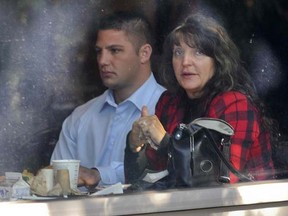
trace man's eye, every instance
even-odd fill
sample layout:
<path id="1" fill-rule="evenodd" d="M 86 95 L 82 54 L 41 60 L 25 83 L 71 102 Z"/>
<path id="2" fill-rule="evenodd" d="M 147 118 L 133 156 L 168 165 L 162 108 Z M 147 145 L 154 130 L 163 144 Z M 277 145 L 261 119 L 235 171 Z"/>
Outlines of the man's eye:
<path id="1" fill-rule="evenodd" d="M 95 48 L 96 55 L 102 54 L 101 53 L 102 50 L 98 48 Z"/>
<path id="2" fill-rule="evenodd" d="M 117 48 L 112 48 L 111 51 L 112 54 L 116 54 L 120 52 L 122 50 Z"/>

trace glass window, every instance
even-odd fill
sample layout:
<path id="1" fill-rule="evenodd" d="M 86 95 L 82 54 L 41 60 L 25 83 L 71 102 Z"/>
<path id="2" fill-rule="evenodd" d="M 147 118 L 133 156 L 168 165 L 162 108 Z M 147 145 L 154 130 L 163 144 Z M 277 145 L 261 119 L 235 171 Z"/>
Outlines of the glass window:
<path id="1" fill-rule="evenodd" d="M 165 1 L 149 0 L 134 0 L 128 1 L 112 0 L 52 1 L 45 0 L 29 1 L 18 0 L 12 1 L 1 0 L 0 9 L 0 120 L 1 124 L 0 135 L 0 177 L 8 171 L 20 172 L 27 170 L 35 174 L 40 169 L 49 165 L 52 152 L 58 139 L 63 121 L 76 107 L 101 94 L 106 89 L 102 83 L 98 71 L 97 58 L 94 47 L 96 36 L 96 27 L 101 16 L 108 13 L 119 10 L 127 10 L 143 12 L 151 23 L 155 36 L 155 42 L 152 69 L 158 80 L 160 68 L 158 63 L 163 53 L 163 42 L 169 32 L 182 20 L 188 15 L 198 10 L 204 11 L 218 17 L 223 23 L 231 37 L 239 48 L 241 57 L 255 84 L 256 90 L 260 97 L 267 106 L 269 114 L 276 120 L 279 126 L 277 141 L 272 145 L 272 154 L 276 171 L 277 180 L 268 183 L 229 185 L 222 188 L 208 188 L 155 192 L 145 192 L 139 198 L 137 193 L 132 196 L 138 201 L 149 203 L 144 208 L 152 208 L 151 212 L 171 210 L 187 210 L 190 205 L 195 209 L 217 207 L 238 206 L 260 202 L 266 203 L 288 201 L 285 194 L 266 197 L 261 188 L 268 194 L 275 193 L 270 187 L 281 193 L 281 187 L 288 188 L 285 181 L 288 176 L 288 103 L 286 99 L 288 79 L 287 75 L 288 69 L 288 29 L 287 2 L 279 0 L 208 1 L 194 0 L 169 0 Z M 110 196 L 106 198 L 74 200 L 77 205 L 87 207 L 93 203 L 106 205 L 109 199 L 119 205 L 118 196 Z M 115 214 L 118 209 L 124 210 L 127 203 L 123 206 L 111 207 Z M 47 209 L 60 204 L 53 202 L 47 202 Z M 247 194 L 258 194 L 254 190 L 259 190 L 260 195 L 250 198 Z M 129 194 L 123 200 L 130 202 Z M 190 194 L 198 194 L 199 200 Z M 178 203 L 171 207 L 169 202 Z M 194 200 L 189 203 L 185 198 Z M 143 209 L 137 202 L 138 208 Z"/>

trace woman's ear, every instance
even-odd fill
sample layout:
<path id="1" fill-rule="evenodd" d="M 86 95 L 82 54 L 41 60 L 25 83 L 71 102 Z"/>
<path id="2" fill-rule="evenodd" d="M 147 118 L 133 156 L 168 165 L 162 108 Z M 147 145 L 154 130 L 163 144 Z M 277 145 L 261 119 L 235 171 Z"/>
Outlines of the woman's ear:
<path id="1" fill-rule="evenodd" d="M 152 53 L 152 49 L 151 45 L 147 44 L 145 44 L 142 46 L 141 47 L 139 51 L 140 60 L 142 64 L 147 62 L 151 60 L 150 59 Z"/>

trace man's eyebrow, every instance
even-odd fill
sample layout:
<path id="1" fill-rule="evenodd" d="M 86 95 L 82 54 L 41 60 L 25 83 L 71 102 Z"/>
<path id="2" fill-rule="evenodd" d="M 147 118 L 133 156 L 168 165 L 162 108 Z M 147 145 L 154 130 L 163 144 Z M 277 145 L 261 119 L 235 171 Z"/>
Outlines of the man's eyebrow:
<path id="1" fill-rule="evenodd" d="M 125 46 L 117 44 L 113 44 L 105 47 L 100 47 L 96 45 L 95 44 L 95 49 L 101 49 L 99 50 L 104 49 L 119 48 L 123 48 Z"/>

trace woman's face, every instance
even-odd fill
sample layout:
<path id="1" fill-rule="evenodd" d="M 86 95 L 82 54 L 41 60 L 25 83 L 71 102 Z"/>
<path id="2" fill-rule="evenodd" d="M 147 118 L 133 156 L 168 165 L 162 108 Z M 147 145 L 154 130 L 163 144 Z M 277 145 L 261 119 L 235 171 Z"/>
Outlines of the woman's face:
<path id="1" fill-rule="evenodd" d="M 182 41 L 180 41 L 180 45 L 174 45 L 173 52 L 173 56 L 172 60 L 174 72 L 177 80 L 180 86 L 184 88 L 189 98 L 196 98 L 201 96 L 203 89 L 207 82 L 211 79 L 214 74 L 215 68 L 214 60 L 210 57 L 202 53 L 196 48 L 192 48 Z"/>

